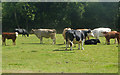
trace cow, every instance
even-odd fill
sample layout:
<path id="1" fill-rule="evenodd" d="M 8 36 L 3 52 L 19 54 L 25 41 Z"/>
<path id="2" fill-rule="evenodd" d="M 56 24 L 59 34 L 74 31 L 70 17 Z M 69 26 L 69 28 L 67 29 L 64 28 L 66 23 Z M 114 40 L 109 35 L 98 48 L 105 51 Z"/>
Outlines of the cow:
<path id="1" fill-rule="evenodd" d="M 24 35 L 26 37 L 25 35 L 27 35 L 28 38 L 29 36 L 29 34 L 27 30 L 25 29 L 15 29 L 14 31 L 19 33 L 17 34 L 22 34 L 22 37 Z"/>
<path id="2" fill-rule="evenodd" d="M 104 35 L 105 36 L 107 45 L 110 45 L 110 39 L 115 39 L 115 45 L 118 39 L 118 44 L 119 42 L 119 35 L 117 31 L 112 31 L 110 32 L 102 32 Z"/>
<path id="3" fill-rule="evenodd" d="M 65 34 L 67 30 L 77 30 L 88 31 L 90 29 L 77 29 L 65 28 L 63 31 L 62 36 L 63 34 L 64 40 L 64 45 L 65 43 Z M 89 39 L 89 37 L 92 36 L 93 38 L 94 34 L 92 33 L 91 33 L 87 35 L 88 41 Z M 86 38 L 85 39 L 86 41 Z"/>
<path id="4" fill-rule="evenodd" d="M 99 39 L 89 39 L 91 40 L 86 40 L 85 43 L 85 45 L 98 45 L 96 44 L 101 42 L 100 41 Z"/>
<path id="5" fill-rule="evenodd" d="M 3 32 L 2 35 L 2 43 L 3 41 L 2 45 L 6 45 L 6 39 L 12 39 L 13 43 L 13 45 L 16 45 L 15 41 L 18 35 L 18 33 L 17 32 L 13 33 L 15 32 L 10 33 L 12 32 Z"/>
<path id="6" fill-rule="evenodd" d="M 78 30 L 69 30 L 65 33 L 66 39 L 66 51 L 69 44 L 70 46 L 70 50 L 72 50 L 72 48 L 73 44 L 78 43 L 78 47 L 79 45 L 78 49 L 80 49 L 80 42 L 82 46 L 82 50 L 84 50 L 83 46 L 85 38 L 87 37 L 88 33 L 91 33 L 91 30 L 86 31 Z"/>
<path id="7" fill-rule="evenodd" d="M 43 37 L 47 38 L 51 38 L 53 40 L 53 44 L 56 44 L 56 30 L 54 29 L 32 29 L 32 31 L 40 40 L 40 45 L 42 42 Z"/>
<path id="8" fill-rule="evenodd" d="M 101 32 L 111 32 L 111 29 L 109 28 L 96 28 L 92 30 L 93 33 L 95 38 L 98 39 L 100 38 L 98 37 L 104 37 L 104 34 Z"/>
<path id="9" fill-rule="evenodd" d="M 94 35 L 91 30 L 91 34 L 90 32 L 87 36 L 87 37 L 89 41 L 89 37 L 94 37 Z M 78 30 L 87 31 L 91 29 L 75 29 Z M 86 37 L 85 40 L 86 42 Z"/>
<path id="10" fill-rule="evenodd" d="M 73 30 L 70 28 L 64 28 L 62 35 L 64 39 L 64 45 L 65 43 L 65 34 L 67 30 Z"/>

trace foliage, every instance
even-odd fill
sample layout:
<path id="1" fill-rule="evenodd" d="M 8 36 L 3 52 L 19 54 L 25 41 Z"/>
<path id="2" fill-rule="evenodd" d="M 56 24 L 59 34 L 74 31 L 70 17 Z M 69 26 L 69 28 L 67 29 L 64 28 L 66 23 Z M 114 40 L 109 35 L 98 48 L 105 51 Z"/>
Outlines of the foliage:
<path id="1" fill-rule="evenodd" d="M 58 32 L 62 32 L 62 31 L 65 27 L 80 28 L 90 28 L 92 29 L 98 27 L 109 27 L 115 30 L 117 30 L 118 27 L 116 27 L 117 22 L 118 18 L 117 17 L 118 7 L 118 3 L 112 2 L 98 2 L 100 3 L 92 2 L 93 3 L 89 2 L 17 2 L 19 3 L 15 2 L 4 2 L 3 4 L 2 2 L 3 12 L 3 31 L 12 31 L 16 28 L 24 28 L 28 30 L 29 31 L 33 28 L 55 28 Z"/>

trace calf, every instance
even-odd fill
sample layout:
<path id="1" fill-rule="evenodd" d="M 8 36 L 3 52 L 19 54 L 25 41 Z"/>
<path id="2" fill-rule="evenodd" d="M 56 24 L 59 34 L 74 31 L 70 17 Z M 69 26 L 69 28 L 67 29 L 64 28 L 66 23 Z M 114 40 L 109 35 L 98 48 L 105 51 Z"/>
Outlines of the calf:
<path id="1" fill-rule="evenodd" d="M 91 44 L 96 45 L 98 44 L 96 43 L 100 43 L 100 40 L 99 39 L 89 39 L 91 40 L 86 40 L 85 43 L 85 45 L 93 45 Z"/>
<path id="2" fill-rule="evenodd" d="M 2 45 L 6 45 L 6 39 L 12 39 L 13 43 L 13 45 L 16 45 L 15 41 L 17 36 L 18 36 L 18 35 L 17 31 L 16 33 L 12 33 L 8 32 L 10 33 L 6 32 L 3 32 L 2 35 L 2 41 L 3 41 Z"/>
<path id="3" fill-rule="evenodd" d="M 106 39 L 107 45 L 111 44 L 110 43 L 110 39 L 115 39 L 115 43 L 116 43 L 116 39 L 117 39 L 119 44 L 119 38 L 118 40 L 119 36 L 118 37 L 119 33 L 116 31 L 112 31 L 110 32 L 103 32 L 104 35 Z"/>
<path id="4" fill-rule="evenodd" d="M 88 33 L 91 33 L 91 30 L 86 31 L 78 30 L 69 30 L 65 33 L 66 39 L 66 51 L 68 46 L 70 43 L 70 50 L 72 50 L 72 47 L 74 43 L 78 43 L 78 47 L 79 45 L 78 49 L 80 49 L 80 42 L 82 46 L 82 50 L 84 50 L 83 46 L 85 38 L 87 37 Z"/>
<path id="5" fill-rule="evenodd" d="M 32 29 L 32 32 L 40 39 L 40 43 L 42 43 L 42 41 L 43 37 L 47 38 L 51 37 L 49 38 L 53 39 L 53 44 L 57 43 L 56 42 L 56 30 L 54 29 Z"/>

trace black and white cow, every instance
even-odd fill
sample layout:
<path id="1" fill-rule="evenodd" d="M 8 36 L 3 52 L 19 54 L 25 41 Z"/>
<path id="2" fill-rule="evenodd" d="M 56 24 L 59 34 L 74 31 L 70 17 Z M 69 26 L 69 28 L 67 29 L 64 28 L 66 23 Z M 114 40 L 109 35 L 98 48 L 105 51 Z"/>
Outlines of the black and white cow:
<path id="1" fill-rule="evenodd" d="M 80 42 L 82 46 L 82 50 L 84 50 L 83 46 L 85 38 L 86 38 L 89 33 L 92 33 L 91 30 L 86 31 L 78 30 L 69 30 L 65 33 L 66 39 L 66 51 L 68 46 L 69 46 L 70 43 L 70 50 L 72 50 L 72 48 L 73 44 L 78 43 L 78 47 L 79 45 L 78 49 L 80 49 Z M 94 36 L 94 35 L 93 34 L 93 36 Z"/>
<path id="2" fill-rule="evenodd" d="M 98 45 L 96 44 L 101 42 L 100 41 L 99 39 L 89 39 L 91 40 L 86 40 L 85 43 L 85 45 Z"/>
<path id="3" fill-rule="evenodd" d="M 29 36 L 29 34 L 27 30 L 25 29 L 15 29 L 15 32 L 18 32 L 18 34 L 22 34 L 22 36 L 25 35 L 23 36 L 27 35 L 28 38 Z"/>

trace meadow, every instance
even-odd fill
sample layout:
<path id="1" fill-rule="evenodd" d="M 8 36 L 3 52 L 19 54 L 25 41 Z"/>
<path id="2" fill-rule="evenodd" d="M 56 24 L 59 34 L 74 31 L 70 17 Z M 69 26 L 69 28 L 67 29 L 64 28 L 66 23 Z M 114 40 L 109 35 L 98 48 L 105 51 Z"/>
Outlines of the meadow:
<path id="1" fill-rule="evenodd" d="M 16 45 L 14 46 L 12 45 L 12 41 L 10 40 L 6 40 L 7 46 L 2 46 L 2 69 L 3 73 L 43 73 L 117 73 L 118 71 L 118 44 L 114 44 L 114 39 L 111 40 L 111 44 L 110 45 L 106 45 L 105 43 L 105 39 L 104 37 L 100 37 L 100 40 L 102 42 L 96 45 L 84 45 L 84 49 L 86 50 L 78 50 L 78 45 L 77 47 L 73 47 L 73 49 L 71 52 L 70 50 L 66 51 L 65 48 L 65 46 L 67 45 L 63 44 L 63 38 L 61 34 L 57 34 L 56 37 L 56 44 L 54 45 L 52 45 L 52 41 L 49 37 L 49 39 L 43 38 L 43 44 L 40 44 L 40 40 L 33 34 L 29 36 L 31 37 L 22 37 L 22 35 L 19 35 L 16 41 Z M 68 49 L 70 49 L 69 47 Z"/>

